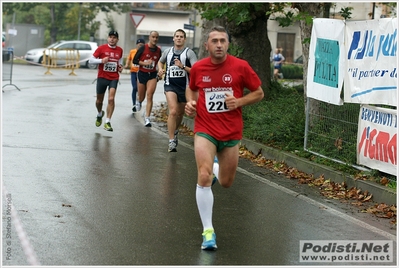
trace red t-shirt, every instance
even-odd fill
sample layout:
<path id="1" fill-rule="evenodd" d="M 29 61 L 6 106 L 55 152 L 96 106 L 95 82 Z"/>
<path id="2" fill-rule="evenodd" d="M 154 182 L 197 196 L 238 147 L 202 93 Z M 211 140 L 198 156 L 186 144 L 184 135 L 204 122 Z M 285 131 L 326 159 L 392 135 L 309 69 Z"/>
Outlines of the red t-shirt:
<path id="1" fill-rule="evenodd" d="M 143 46 L 144 50 L 142 50 L 143 48 L 140 48 L 137 54 L 139 54 L 139 60 L 144 62 L 150 59 L 154 60 L 153 61 L 152 64 L 143 66 L 141 65 L 140 64 L 139 71 L 148 73 L 151 72 L 156 72 L 157 70 L 157 64 L 161 56 L 161 50 L 159 47 L 151 48 L 146 44 Z M 142 52 L 141 54 L 139 53 Z"/>
<path id="2" fill-rule="evenodd" d="M 203 132 L 211 136 L 220 141 L 238 140 L 242 139 L 243 122 L 242 117 L 242 108 L 240 108 L 230 111 L 225 106 L 224 97 L 225 99 L 225 93 L 232 94 L 237 98 L 241 98 L 244 93 L 244 87 L 251 91 L 255 91 L 261 84 L 259 77 L 246 61 L 232 56 L 228 55 L 226 60 L 220 64 L 212 64 L 209 57 L 196 62 L 191 69 L 190 74 L 190 82 L 189 86 L 192 91 L 199 91 L 197 106 L 197 114 L 195 118 L 194 133 Z"/>
<path id="3" fill-rule="evenodd" d="M 111 48 L 108 44 L 104 44 L 104 45 L 99 46 L 93 54 L 94 57 L 102 59 L 106 57 L 110 57 L 109 58 L 108 62 L 104 64 L 104 63 L 99 64 L 98 69 L 98 78 L 104 78 L 110 80 L 118 80 L 119 78 L 118 65 L 119 67 L 119 61 L 123 56 L 123 50 L 121 47 L 117 46 L 115 48 Z"/>

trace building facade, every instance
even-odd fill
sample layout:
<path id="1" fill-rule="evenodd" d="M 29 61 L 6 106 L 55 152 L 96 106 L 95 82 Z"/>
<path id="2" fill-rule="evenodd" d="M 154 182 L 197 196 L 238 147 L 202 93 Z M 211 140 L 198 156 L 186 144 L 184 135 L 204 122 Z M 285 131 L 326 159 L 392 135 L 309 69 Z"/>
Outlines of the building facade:
<path id="1" fill-rule="evenodd" d="M 160 36 L 158 44 L 163 49 L 167 47 L 173 46 L 173 38 L 174 32 L 178 29 L 184 29 L 187 35 L 186 45 L 192 48 L 198 46 L 198 42 L 195 42 L 197 29 L 193 30 L 185 29 L 185 25 L 192 25 L 195 20 L 195 12 L 184 10 L 178 7 L 178 3 L 150 3 L 132 3 L 132 7 L 131 12 L 124 14 L 111 13 L 110 15 L 115 23 L 115 29 L 119 34 L 119 40 L 118 45 L 123 48 L 125 54 L 135 47 L 136 39 L 143 38 L 147 43 L 150 32 L 155 30 L 159 32 Z M 105 23 L 101 23 L 100 28 L 95 37 L 95 39 L 99 44 L 106 43 L 107 34 L 110 30 Z M 96 19 L 101 22 L 105 21 L 106 15 L 100 12 Z"/>
<path id="2" fill-rule="evenodd" d="M 20 57 L 24 56 L 27 51 L 34 48 L 39 48 L 44 46 L 44 35 L 45 27 L 41 25 L 31 24 L 13 24 L 7 23 L 5 30 L 5 37 L 6 39 L 5 44 L 5 48 L 12 48 L 16 57 Z"/>

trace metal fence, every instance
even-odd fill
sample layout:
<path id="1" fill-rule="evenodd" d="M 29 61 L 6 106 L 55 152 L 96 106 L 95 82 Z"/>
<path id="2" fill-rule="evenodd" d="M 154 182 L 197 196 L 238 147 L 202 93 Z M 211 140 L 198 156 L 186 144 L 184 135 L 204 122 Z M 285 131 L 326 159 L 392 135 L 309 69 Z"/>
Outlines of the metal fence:
<path id="1" fill-rule="evenodd" d="M 350 165 L 359 169 L 367 170 L 367 169 L 356 165 L 356 148 L 358 123 L 360 104 L 352 103 L 346 103 L 343 105 L 335 105 L 313 99 L 307 98 L 305 136 L 304 149 L 312 153 L 339 163 Z"/>
<path id="2" fill-rule="evenodd" d="M 304 149 L 312 153 L 331 160 L 337 162 L 350 165 L 359 169 L 367 170 L 367 169 L 356 165 L 356 158 L 358 120 L 360 104 L 346 103 L 343 105 L 335 105 L 313 99 L 307 98 L 307 109 L 305 131 L 305 136 Z"/>
<path id="3" fill-rule="evenodd" d="M 5 84 L 4 83 L 2 88 L 3 88 L 10 85 L 13 86 L 19 90 L 20 90 L 16 85 L 12 83 L 13 69 L 14 54 L 12 49 L 3 50 L 2 53 L 2 81 L 7 81 L 9 82 Z"/>
<path id="4" fill-rule="evenodd" d="M 342 105 L 335 105 L 313 99 L 307 98 L 305 133 L 304 150 L 333 161 L 343 164 L 349 165 L 360 170 L 370 171 L 369 168 L 357 165 L 357 146 L 358 124 L 360 108 L 360 104 L 354 103 L 345 103 Z"/>
<path id="5" fill-rule="evenodd" d="M 60 68 L 69 69 L 72 71 L 68 74 L 76 76 L 75 69 L 78 69 L 80 66 L 80 55 L 78 50 L 74 49 L 60 49 L 48 48 L 43 55 L 43 59 L 42 63 L 43 67 L 47 68 L 46 74 L 52 74 L 50 70 Z"/>

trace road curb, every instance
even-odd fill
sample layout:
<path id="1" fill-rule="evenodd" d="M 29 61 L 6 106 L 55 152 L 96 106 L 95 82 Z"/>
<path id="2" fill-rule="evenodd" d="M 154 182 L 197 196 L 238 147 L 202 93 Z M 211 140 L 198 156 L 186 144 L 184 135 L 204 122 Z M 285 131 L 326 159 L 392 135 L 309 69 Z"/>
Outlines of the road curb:
<path id="1" fill-rule="evenodd" d="M 250 151 L 255 154 L 261 152 L 264 157 L 268 159 L 272 159 L 277 161 L 286 163 L 289 166 L 297 168 L 300 171 L 311 174 L 316 178 L 322 175 L 327 179 L 330 179 L 335 182 L 340 183 L 345 182 L 350 187 L 355 187 L 363 191 L 368 191 L 373 195 L 372 200 L 378 203 L 384 203 L 390 205 L 396 204 L 397 197 L 396 192 L 392 189 L 378 184 L 374 182 L 361 180 L 356 180 L 344 173 L 323 165 L 309 161 L 309 160 L 302 158 L 290 153 L 278 150 L 250 140 L 242 139 L 241 144 L 245 146 Z M 184 125 L 192 130 L 194 126 L 194 120 L 190 118 L 184 117 L 182 122 Z"/>

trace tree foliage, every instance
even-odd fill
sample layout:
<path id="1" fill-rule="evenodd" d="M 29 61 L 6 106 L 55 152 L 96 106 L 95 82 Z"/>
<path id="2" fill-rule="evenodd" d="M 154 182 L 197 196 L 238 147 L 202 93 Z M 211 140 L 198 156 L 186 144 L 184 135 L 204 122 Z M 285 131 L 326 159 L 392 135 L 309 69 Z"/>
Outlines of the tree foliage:
<path id="1" fill-rule="evenodd" d="M 351 10 L 353 10 L 353 7 L 343 7 L 338 13 L 346 20 L 351 18 L 351 14 L 352 14 Z"/>
<path id="2" fill-rule="evenodd" d="M 81 15 L 81 40 L 88 40 L 100 28 L 100 22 L 94 20 L 96 16 L 99 12 L 104 12 L 108 13 L 114 11 L 119 14 L 130 11 L 130 3 L 122 3 L 84 2 L 80 3 L 74 2 L 54 2 L 44 3 L 36 2 L 32 3 L 26 2 L 11 2 L 7 3 L 3 3 L 3 24 L 12 22 L 13 17 L 15 14 L 15 23 L 21 23 L 45 25 L 45 35 L 46 43 L 53 43 L 58 40 L 63 39 L 76 39 L 78 35 L 79 12 Z"/>
<path id="3" fill-rule="evenodd" d="M 247 2 L 239 3 L 222 3 L 224 2 L 212 3 L 180 3 L 180 6 L 184 6 L 189 9 L 194 9 L 198 10 L 204 22 L 202 24 L 209 27 L 215 24 L 206 22 L 216 22 L 226 28 L 229 34 L 230 40 L 230 46 L 229 53 L 241 58 L 247 60 L 257 73 L 262 81 L 262 86 L 266 94 L 271 80 L 270 60 L 271 46 L 267 34 L 267 23 L 269 16 L 267 13 L 270 3 L 251 3 Z M 204 43 L 207 37 L 207 33 L 209 28 L 204 27 L 203 32 L 202 43 Z M 200 48 L 200 55 L 202 55 L 203 48 Z"/>
<path id="4" fill-rule="evenodd" d="M 313 19 L 315 17 L 328 17 L 331 3 L 255 3 L 250 3 L 246 2 L 240 3 L 182 3 L 179 5 L 198 10 L 201 16 L 204 21 L 212 21 L 217 20 L 227 28 L 231 37 L 231 43 L 229 52 L 234 55 L 245 59 L 251 64 L 262 80 L 262 86 L 266 94 L 271 82 L 270 58 L 271 50 L 271 46 L 267 31 L 267 20 L 273 16 L 273 19 L 277 21 L 281 27 L 287 27 L 297 22 L 300 23 L 302 31 L 303 57 L 307 60 Z M 209 25 L 206 22 L 202 25 Z M 307 61 L 306 65 L 303 69 L 307 68 Z M 208 29 L 204 29 L 206 33 Z"/>
<path id="5" fill-rule="evenodd" d="M 231 43 L 232 51 L 239 51 L 239 56 L 245 59 L 251 64 L 262 80 L 262 86 L 268 98 L 267 89 L 269 88 L 271 80 L 270 60 L 271 46 L 267 31 L 267 21 L 273 14 L 273 19 L 277 21 L 281 27 L 288 27 L 296 22 L 300 23 L 303 56 L 304 60 L 304 84 L 306 84 L 307 69 L 308 63 L 307 63 L 313 18 L 318 17 L 323 17 L 328 18 L 331 3 L 322 3 L 318 2 L 310 3 L 246 3 L 184 3 L 180 5 L 190 8 L 194 8 L 198 10 L 203 20 L 208 21 L 217 20 L 221 21 L 228 30 L 231 37 Z M 202 25 L 209 25 L 206 22 Z M 304 92 L 306 96 L 306 86 Z"/>

